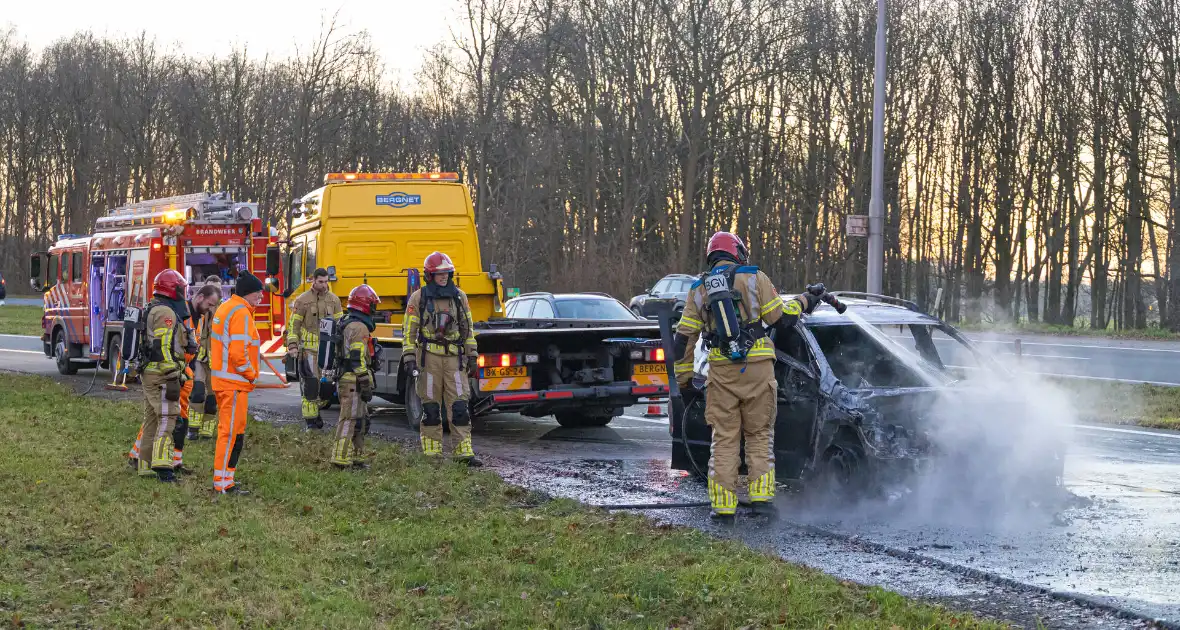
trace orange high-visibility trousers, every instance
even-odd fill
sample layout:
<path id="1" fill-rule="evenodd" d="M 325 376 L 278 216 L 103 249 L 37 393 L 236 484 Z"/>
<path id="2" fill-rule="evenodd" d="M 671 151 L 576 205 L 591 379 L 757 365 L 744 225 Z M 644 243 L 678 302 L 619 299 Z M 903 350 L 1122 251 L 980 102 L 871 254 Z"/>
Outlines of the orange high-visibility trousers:
<path id="1" fill-rule="evenodd" d="M 239 457 L 243 448 L 247 418 L 248 400 L 248 393 L 244 391 L 228 390 L 215 391 L 218 407 L 218 420 L 217 439 L 215 452 L 213 482 L 215 491 L 222 492 L 234 486 L 234 477 Z"/>

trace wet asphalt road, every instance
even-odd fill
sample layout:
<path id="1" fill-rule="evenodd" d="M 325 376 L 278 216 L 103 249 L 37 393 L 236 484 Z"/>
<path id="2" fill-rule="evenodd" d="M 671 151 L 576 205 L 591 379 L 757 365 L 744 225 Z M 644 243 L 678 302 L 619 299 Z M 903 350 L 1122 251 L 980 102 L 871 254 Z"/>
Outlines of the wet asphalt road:
<path id="1" fill-rule="evenodd" d="M 788 489 L 780 494 L 778 520 L 742 515 L 737 528 L 718 528 L 708 520 L 705 508 L 646 512 L 661 521 L 701 528 L 723 537 L 732 537 L 839 577 L 937 601 L 1030 626 L 1041 618 L 1048 627 L 1078 628 L 1138 627 L 1142 625 L 980 578 L 985 575 L 1111 603 L 1149 617 L 1180 621 L 1180 434 L 1124 428 L 1074 426 L 1074 441 L 1066 462 L 1066 487 L 1088 503 L 1063 511 L 941 515 L 937 509 L 910 509 L 905 500 L 850 509 L 812 508 Z M 645 407 L 633 407 L 606 428 L 565 430 L 550 419 L 528 419 L 511 413 L 486 417 L 476 425 L 476 448 L 506 480 L 556 496 L 572 497 L 592 504 L 698 501 L 705 498 L 704 485 L 668 467 L 670 443 L 666 418 L 644 418 Z M 53 363 L 40 354 L 40 342 L 34 338 L 0 335 L 0 368 L 57 376 Z M 251 399 L 267 417 L 297 419 L 300 407 L 297 387 L 258 391 Z M 373 432 L 390 439 L 417 442 L 396 409 L 377 408 Z M 84 388 L 93 373 L 85 370 L 68 381 Z M 110 374 L 98 372 L 98 390 Z"/>
<path id="2" fill-rule="evenodd" d="M 42 298 L 27 298 L 9 297 L 2 301 L 9 305 L 42 305 L 44 302 Z"/>

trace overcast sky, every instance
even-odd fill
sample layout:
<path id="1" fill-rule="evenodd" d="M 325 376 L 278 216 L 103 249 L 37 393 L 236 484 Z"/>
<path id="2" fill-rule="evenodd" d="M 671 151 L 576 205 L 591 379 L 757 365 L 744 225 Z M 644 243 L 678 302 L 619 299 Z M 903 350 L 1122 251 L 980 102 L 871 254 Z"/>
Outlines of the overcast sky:
<path id="1" fill-rule="evenodd" d="M 16 28 L 19 37 L 38 50 L 58 39 L 88 29 L 99 35 L 136 36 L 142 31 L 166 46 L 178 45 L 187 53 L 203 56 L 245 46 L 253 58 L 266 54 L 286 56 L 294 54 L 296 39 L 315 39 L 322 20 L 339 10 L 338 22 L 349 32 L 369 30 L 373 45 L 395 78 L 409 81 L 419 66 L 424 50 L 449 37 L 448 27 L 456 15 L 457 4 L 452 0 L 197 0 L 182 2 L 168 2 L 136 0 L 50 0 L 32 1 L 0 0 L 0 24 Z"/>

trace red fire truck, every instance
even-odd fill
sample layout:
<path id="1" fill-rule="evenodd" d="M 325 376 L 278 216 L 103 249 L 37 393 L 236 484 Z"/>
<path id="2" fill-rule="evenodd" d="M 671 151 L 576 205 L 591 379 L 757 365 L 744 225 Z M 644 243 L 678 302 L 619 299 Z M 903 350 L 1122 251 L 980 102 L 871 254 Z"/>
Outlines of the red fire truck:
<path id="1" fill-rule="evenodd" d="M 43 343 L 45 355 L 54 359 L 61 374 L 73 374 L 80 368 L 118 368 L 126 307 L 143 308 L 151 299 L 152 278 L 165 269 L 177 270 L 189 280 L 189 298 L 211 277 L 219 278 L 225 296 L 231 293 L 240 274 L 251 273 L 263 279 L 275 293 L 266 293 L 254 316 L 264 346 L 279 341 L 280 326 L 285 320 L 281 281 L 278 275 L 277 235 L 259 219 L 257 203 L 234 202 L 227 192 L 193 194 L 145 201 L 110 210 L 96 221 L 94 235 L 62 235 L 48 251 L 34 254 L 30 261 L 31 286 L 44 294 Z"/>

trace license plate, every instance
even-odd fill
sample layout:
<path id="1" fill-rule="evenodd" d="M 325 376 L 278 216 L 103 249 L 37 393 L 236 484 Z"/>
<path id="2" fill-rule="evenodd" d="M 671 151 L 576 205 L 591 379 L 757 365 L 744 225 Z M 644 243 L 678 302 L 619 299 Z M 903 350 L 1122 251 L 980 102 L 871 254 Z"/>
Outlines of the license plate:
<path id="1" fill-rule="evenodd" d="M 493 378 L 518 377 L 527 376 L 527 367 L 519 367 L 483 368 L 482 375 L 484 379 Z"/>
<path id="2" fill-rule="evenodd" d="M 635 365 L 632 372 L 636 375 L 661 374 L 666 374 L 666 367 L 664 364 L 654 363 L 644 364 Z"/>

